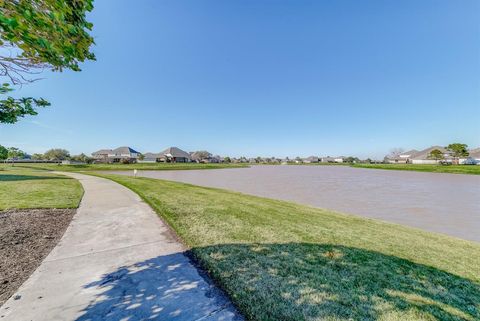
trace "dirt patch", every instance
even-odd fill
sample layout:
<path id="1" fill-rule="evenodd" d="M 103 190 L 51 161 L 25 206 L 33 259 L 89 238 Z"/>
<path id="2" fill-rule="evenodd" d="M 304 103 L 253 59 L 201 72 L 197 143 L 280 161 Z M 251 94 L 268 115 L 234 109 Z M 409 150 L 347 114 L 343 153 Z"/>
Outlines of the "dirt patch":
<path id="1" fill-rule="evenodd" d="M 0 306 L 6 301 L 31 274 L 56 245 L 64 233 L 72 218 L 75 213 L 76 209 L 29 209 L 27 210 L 14 210 L 0 211 Z"/>

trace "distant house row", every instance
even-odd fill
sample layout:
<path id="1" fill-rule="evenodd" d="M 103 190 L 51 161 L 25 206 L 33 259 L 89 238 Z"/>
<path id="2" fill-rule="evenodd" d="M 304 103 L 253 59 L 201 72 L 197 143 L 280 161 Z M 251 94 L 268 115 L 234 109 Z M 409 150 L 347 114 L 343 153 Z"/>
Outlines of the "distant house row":
<path id="1" fill-rule="evenodd" d="M 119 147 L 115 149 L 103 149 L 92 153 L 95 163 L 152 163 L 161 162 L 184 163 L 194 162 L 211 163 L 220 163 L 223 159 L 218 156 L 212 156 L 206 152 L 198 154 L 199 153 L 189 153 L 177 147 L 170 147 L 158 153 L 148 152 L 143 154 L 130 147 Z"/>
<path id="2" fill-rule="evenodd" d="M 324 157 L 311 156 L 304 159 L 298 160 L 297 158 L 296 162 L 301 163 L 299 162 L 308 163 L 342 163 L 345 161 L 345 157 L 343 156 L 332 157 L 328 156 Z"/>
<path id="3" fill-rule="evenodd" d="M 209 163 L 220 163 L 226 160 L 219 156 L 213 156 L 207 152 L 195 152 L 189 153 L 177 147 L 170 147 L 158 153 L 151 152 L 147 152 L 143 154 L 130 147 L 125 146 L 114 149 L 104 149 L 91 153 L 95 163 L 152 163 L 163 162 L 186 163 L 192 162 Z M 237 158 L 228 158 L 228 162 L 241 163 L 289 163 L 293 162 L 298 163 L 342 163 L 346 160 L 344 156 L 332 157 L 329 156 L 325 157 L 312 156 L 305 158 L 298 157 L 294 159 L 284 158 L 286 159 L 273 158 L 247 158 L 243 157 Z"/>
<path id="4" fill-rule="evenodd" d="M 176 147 L 170 147 L 158 153 L 153 153 L 149 152 L 142 154 L 130 147 L 119 147 L 115 149 L 103 149 L 92 153 L 92 157 L 94 158 L 95 162 L 112 163 L 129 162 L 127 163 L 140 162 L 190 162 L 191 160 L 190 154 Z"/>
<path id="5" fill-rule="evenodd" d="M 454 158 L 451 152 L 444 147 L 438 146 L 432 146 L 423 150 L 419 151 L 413 149 L 394 156 L 386 156 L 385 161 L 389 163 L 408 164 L 408 163 L 415 164 L 436 164 L 441 161 L 448 162 L 453 162 Z M 480 164 L 480 148 L 479 148 L 469 150 L 469 156 L 462 158 L 458 159 L 458 164 Z M 442 154 L 442 160 L 432 158 L 431 152 L 435 150 L 439 150 Z"/>

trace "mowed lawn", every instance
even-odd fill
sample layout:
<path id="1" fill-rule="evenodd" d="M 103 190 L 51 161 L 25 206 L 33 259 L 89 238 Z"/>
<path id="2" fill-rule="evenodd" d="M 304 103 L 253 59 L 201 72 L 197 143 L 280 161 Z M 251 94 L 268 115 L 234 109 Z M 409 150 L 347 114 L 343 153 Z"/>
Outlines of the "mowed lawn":
<path id="1" fill-rule="evenodd" d="M 114 175 L 101 175 L 129 187 L 147 201 L 190 247 L 192 255 L 230 296 L 236 305 L 249 320 L 331 320 L 380 320 L 384 321 L 417 320 L 480 320 L 480 244 L 406 227 L 310 207 L 222 190 L 146 178 L 136 178 Z"/>
<path id="2" fill-rule="evenodd" d="M 374 169 L 397 170 L 405 170 L 427 172 L 443 173 L 462 174 L 480 175 L 480 165 L 449 165 L 409 164 L 356 164 L 352 166 L 354 167 L 369 168 Z"/>
<path id="3" fill-rule="evenodd" d="M 83 194 L 83 189 L 81 185 L 77 180 L 67 177 L 47 172 L 8 166 L 3 166 L 0 170 L 0 210 L 11 209 L 42 208 L 77 208 Z"/>

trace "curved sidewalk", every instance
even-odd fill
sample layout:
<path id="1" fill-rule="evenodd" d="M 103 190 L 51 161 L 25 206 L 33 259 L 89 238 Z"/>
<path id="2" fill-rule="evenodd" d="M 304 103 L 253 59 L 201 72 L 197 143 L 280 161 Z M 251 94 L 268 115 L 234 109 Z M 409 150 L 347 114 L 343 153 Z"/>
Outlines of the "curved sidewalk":
<path id="1" fill-rule="evenodd" d="M 80 321 L 109 320 L 183 320 L 188 321 L 243 320 L 227 298 L 203 275 L 195 268 L 183 253 L 185 249 L 148 205 L 143 202 L 134 192 L 110 180 L 76 173 L 61 173 L 78 179 L 82 183 L 85 193 L 79 208 L 64 236 L 39 267 L 19 289 L 0 309 L 0 321 L 37 321 L 76 320 Z"/>

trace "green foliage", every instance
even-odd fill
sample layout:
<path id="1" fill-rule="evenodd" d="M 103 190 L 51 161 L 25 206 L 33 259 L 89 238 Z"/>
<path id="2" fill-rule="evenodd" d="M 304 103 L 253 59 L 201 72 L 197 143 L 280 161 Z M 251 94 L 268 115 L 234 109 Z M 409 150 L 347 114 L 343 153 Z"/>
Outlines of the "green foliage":
<path id="1" fill-rule="evenodd" d="M 86 12 L 93 10 L 93 0 L 72 0 L 68 1 L 50 0 L 27 0 L 9 1 L 1 0 L 0 4 L 1 8 L 0 15 L 0 32 L 1 45 L 6 43 L 14 45 L 22 51 L 18 57 L 34 65 L 45 63 L 54 70 L 61 70 L 65 68 L 80 72 L 79 63 L 88 60 L 95 60 L 95 55 L 88 49 L 95 42 L 88 32 L 94 26 L 86 20 Z"/>
<path id="2" fill-rule="evenodd" d="M 0 48 L 17 55 L 0 56 L 0 75 L 8 78 L 13 85 L 31 82 L 25 75 L 38 73 L 45 68 L 49 68 L 53 71 L 61 71 L 65 68 L 80 72 L 79 63 L 88 60 L 96 60 L 94 55 L 90 50 L 90 46 L 95 42 L 87 32 L 92 29 L 92 24 L 86 21 L 86 12 L 93 10 L 93 0 L 72 0 L 68 1 L 50 0 L 0 0 Z M 26 97 L 17 99 L 12 97 L 0 98 L 0 123 L 14 123 L 24 116 L 37 114 L 36 108 L 50 106 L 49 102 L 41 98 Z M 0 89 L 0 94 L 5 95 L 13 90 L 5 82 Z"/>
<path id="3" fill-rule="evenodd" d="M 227 157 L 224 158 L 224 162 L 227 163 L 231 163 L 231 158 L 227 156 Z"/>
<path id="4" fill-rule="evenodd" d="M 4 160 L 8 158 L 8 149 L 1 145 L 0 146 L 0 160 Z"/>
<path id="5" fill-rule="evenodd" d="M 24 157 L 25 157 L 26 153 L 18 148 L 14 147 L 10 147 L 9 149 L 8 147 L 8 158 L 11 159 L 20 159 Z"/>
<path id="6" fill-rule="evenodd" d="M 91 163 L 92 159 L 83 153 L 80 153 L 82 154 L 72 156 L 71 159 L 71 160 L 81 162 L 87 163 Z"/>
<path id="7" fill-rule="evenodd" d="M 427 157 L 428 158 L 436 160 L 440 160 L 445 158 L 444 157 L 443 152 L 438 149 L 435 149 L 431 151 Z"/>
<path id="8" fill-rule="evenodd" d="M 44 159 L 44 155 L 39 153 L 34 153 L 31 158 L 33 159 L 31 160 L 42 160 Z"/>
<path id="9" fill-rule="evenodd" d="M 467 157 L 469 154 L 468 150 L 468 146 L 467 144 L 455 143 L 451 143 L 453 144 L 449 144 L 446 148 L 451 152 L 452 152 L 452 156 L 457 157 L 455 158 L 463 157 Z"/>
<path id="10" fill-rule="evenodd" d="M 344 162 L 349 163 L 359 163 L 362 161 L 357 157 L 349 156 L 351 157 L 346 157 L 344 161 Z"/>
<path id="11" fill-rule="evenodd" d="M 65 160 L 70 158 L 70 155 L 68 151 L 64 149 L 61 149 L 57 148 L 55 149 L 51 149 L 45 152 L 44 155 L 44 159 L 51 160 Z"/>
<path id="12" fill-rule="evenodd" d="M 50 103 L 42 98 L 37 99 L 30 97 L 25 97 L 17 99 L 10 97 L 5 98 L 7 99 L 0 99 L 0 123 L 6 123 L 11 124 L 17 122 L 19 118 L 23 117 L 27 115 L 37 115 L 38 113 L 34 107 L 45 107 L 50 105 Z M 8 86 L 10 85 L 6 83 L 1 85 L 0 90 L 0 94 L 4 94 L 13 90 Z"/>
<path id="13" fill-rule="evenodd" d="M 7 159 L 8 157 L 8 149 L 4 147 L 1 144 L 0 147 L 0 159 Z"/>

